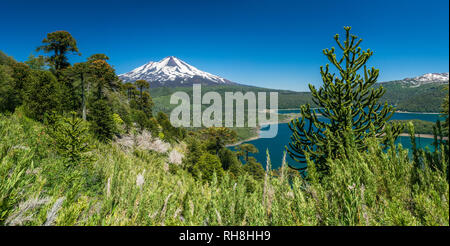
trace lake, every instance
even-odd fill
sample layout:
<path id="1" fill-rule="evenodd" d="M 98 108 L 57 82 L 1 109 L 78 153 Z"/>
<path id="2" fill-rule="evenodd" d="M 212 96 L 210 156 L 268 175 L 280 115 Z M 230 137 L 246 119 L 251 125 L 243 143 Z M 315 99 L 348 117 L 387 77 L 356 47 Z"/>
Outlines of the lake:
<path id="1" fill-rule="evenodd" d="M 289 143 L 292 133 L 287 123 L 282 123 L 278 125 L 278 135 L 274 138 L 262 138 L 246 142 L 255 145 L 259 149 L 259 153 L 250 155 L 254 157 L 265 167 L 266 159 L 266 149 L 269 149 L 271 160 L 272 168 L 277 170 L 281 165 L 284 148 Z M 442 119 L 439 114 L 408 113 L 395 113 L 391 119 L 392 120 L 409 120 L 416 119 L 434 122 Z M 416 145 L 425 148 L 427 145 L 430 149 L 434 149 L 432 145 L 433 139 L 429 138 L 416 138 Z M 409 137 L 400 136 L 395 143 L 401 143 L 404 148 L 410 149 L 412 146 Z M 280 110 L 279 113 L 299 113 L 299 110 Z M 287 155 L 286 160 L 290 163 L 294 163 L 296 162 Z"/>

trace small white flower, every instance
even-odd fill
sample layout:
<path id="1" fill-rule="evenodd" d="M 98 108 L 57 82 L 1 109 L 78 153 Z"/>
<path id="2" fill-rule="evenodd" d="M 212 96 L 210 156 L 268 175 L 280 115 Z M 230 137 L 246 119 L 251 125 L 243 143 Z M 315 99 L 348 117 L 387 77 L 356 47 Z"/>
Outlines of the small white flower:
<path id="1" fill-rule="evenodd" d="M 109 177 L 107 181 L 106 190 L 106 195 L 108 198 L 111 194 L 111 189 L 110 191 L 111 183 L 111 177 Z"/>
<path id="2" fill-rule="evenodd" d="M 356 185 L 354 182 L 352 185 L 348 186 L 349 191 L 350 190 L 353 190 L 356 186 Z"/>
<path id="3" fill-rule="evenodd" d="M 142 173 L 137 175 L 136 182 L 136 186 L 141 187 L 143 186 L 141 185 L 143 185 L 145 181 L 144 177 L 145 169 Z"/>
<path id="4" fill-rule="evenodd" d="M 168 162 L 179 165 L 182 163 L 182 160 L 184 156 L 183 154 L 174 149 L 169 153 L 168 159 L 170 161 Z"/>

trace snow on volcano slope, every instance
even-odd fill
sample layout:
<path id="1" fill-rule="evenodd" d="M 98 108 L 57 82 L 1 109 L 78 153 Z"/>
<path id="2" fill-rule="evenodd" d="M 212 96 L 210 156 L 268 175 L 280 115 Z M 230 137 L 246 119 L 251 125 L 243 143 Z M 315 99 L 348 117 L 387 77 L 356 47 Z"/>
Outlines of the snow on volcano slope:
<path id="1" fill-rule="evenodd" d="M 146 80 L 153 86 L 171 86 L 190 85 L 194 83 L 211 84 L 231 84 L 232 82 L 223 78 L 200 70 L 173 56 L 169 56 L 158 62 L 150 62 L 127 73 L 119 75 L 119 78 L 126 82 L 133 82 L 137 80 Z"/>

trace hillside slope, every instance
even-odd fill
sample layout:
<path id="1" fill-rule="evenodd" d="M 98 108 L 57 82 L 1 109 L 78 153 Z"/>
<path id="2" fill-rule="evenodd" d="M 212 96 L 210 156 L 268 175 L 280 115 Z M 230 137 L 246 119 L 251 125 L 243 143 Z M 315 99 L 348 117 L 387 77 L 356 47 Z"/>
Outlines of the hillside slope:
<path id="1" fill-rule="evenodd" d="M 95 142 L 96 147 L 91 153 L 95 161 L 91 163 L 85 163 L 68 169 L 49 143 L 43 126 L 17 113 L 9 116 L 0 115 L 0 225 L 62 225 L 66 226 L 99 225 L 149 225 L 153 226 L 188 225 L 194 226 L 211 225 L 249 225 L 253 226 L 276 225 L 449 225 L 449 186 L 445 175 L 428 168 L 427 163 L 419 170 L 409 161 L 407 151 L 400 148 L 396 154 L 390 150 L 385 154 L 377 143 L 371 141 L 369 151 L 360 153 L 354 150 L 348 150 L 352 154 L 348 159 L 331 161 L 331 174 L 319 183 L 313 178 L 305 191 L 303 180 L 285 168 L 282 175 L 278 172 L 269 172 L 264 180 L 254 180 L 245 174 L 236 178 L 226 172 L 222 179 L 213 178 L 211 183 L 196 180 L 181 166 L 170 163 L 170 153 L 133 149 L 126 151 L 115 142 L 107 144 Z M 410 177 L 417 177 L 422 182 L 416 182 Z"/>

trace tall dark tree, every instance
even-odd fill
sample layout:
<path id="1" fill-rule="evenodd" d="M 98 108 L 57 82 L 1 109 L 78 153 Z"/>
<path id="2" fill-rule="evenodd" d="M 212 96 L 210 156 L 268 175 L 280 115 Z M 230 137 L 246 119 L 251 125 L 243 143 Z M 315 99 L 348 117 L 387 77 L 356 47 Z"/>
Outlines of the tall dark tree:
<path id="1" fill-rule="evenodd" d="M 138 102 L 139 108 L 141 110 L 149 117 L 152 117 L 152 112 L 153 102 L 151 97 L 149 93 L 148 92 L 144 92 Z"/>
<path id="2" fill-rule="evenodd" d="M 123 88 L 126 92 L 128 100 L 130 100 L 134 97 L 136 90 L 136 86 L 133 84 L 129 82 L 128 82 L 124 84 L 123 83 Z"/>
<path id="3" fill-rule="evenodd" d="M 144 89 L 148 89 L 149 87 L 149 83 L 145 80 L 137 80 L 135 83 L 136 86 L 139 90 L 141 98 L 142 98 L 142 96 Z"/>
<path id="4" fill-rule="evenodd" d="M 385 132 L 388 127 L 386 123 L 394 113 L 394 108 L 385 102 L 383 106 L 378 102 L 386 90 L 381 86 L 376 89 L 372 87 L 377 81 L 379 70 L 374 68 L 367 69 L 365 64 L 373 54 L 372 50 L 362 51 L 359 46 L 362 40 L 355 36 L 350 34 L 351 27 L 345 27 L 346 35 L 343 44 L 339 39 L 339 34 L 334 35 L 335 40 L 342 53 L 342 57 L 338 60 L 334 48 L 324 50 L 323 53 L 334 66 L 339 76 L 330 72 L 329 65 L 320 68 L 323 84 L 318 91 L 311 83 L 309 86 L 313 100 L 320 109 L 312 110 L 309 104 L 300 107 L 302 117 L 291 121 L 289 126 L 293 133 L 290 144 L 286 149 L 291 157 L 304 166 L 289 166 L 297 170 L 306 170 L 307 157 L 314 161 L 318 171 L 325 174 L 329 168 L 326 164 L 326 159 L 343 157 L 338 149 L 351 143 L 356 145 L 359 151 L 366 149 L 365 139 L 370 136 L 385 140 Z M 394 140 L 403 128 L 399 125 L 393 125 L 391 130 Z M 318 119 L 318 112 L 326 120 Z M 358 74 L 359 69 L 363 70 L 362 75 Z"/>
<path id="5" fill-rule="evenodd" d="M 58 71 L 62 69 L 67 68 L 70 64 L 68 61 L 67 54 L 70 52 L 76 54 L 80 54 L 78 49 L 76 40 L 72 36 L 69 32 L 65 31 L 57 31 L 50 33 L 48 33 L 46 38 L 42 41 L 43 45 L 37 48 L 37 51 L 43 51 L 46 53 L 54 53 L 48 59 L 51 65 Z"/>
<path id="6" fill-rule="evenodd" d="M 81 95 L 82 103 L 81 101 L 82 113 L 82 120 L 86 120 L 86 94 L 86 86 L 88 81 L 89 71 L 90 68 L 88 63 L 86 62 L 81 62 L 83 63 L 78 63 L 74 64 L 73 69 L 74 72 L 80 77 L 81 83 Z"/>
<path id="7" fill-rule="evenodd" d="M 26 85 L 24 95 L 23 97 L 25 109 L 28 116 L 34 119 L 39 120 L 43 120 L 46 113 L 49 113 L 54 111 L 59 112 L 62 110 L 61 106 L 63 91 L 60 84 L 53 73 L 46 71 L 32 70 L 28 76 L 26 80 Z"/>
<path id="8" fill-rule="evenodd" d="M 238 159 L 238 158 L 235 152 L 227 148 L 224 148 L 219 151 L 219 156 L 222 166 L 222 167 L 224 170 L 228 170 L 232 167 L 234 168 L 237 166 L 242 166 L 242 164 Z"/>
<path id="9" fill-rule="evenodd" d="M 82 100 L 81 96 L 79 92 L 78 79 L 75 72 L 74 73 L 74 69 L 71 65 L 70 67 L 64 69 L 57 72 L 57 77 L 58 81 L 61 85 L 62 91 L 63 89 L 64 99 L 61 103 L 62 108 L 66 112 L 77 111 L 80 109 Z"/>
<path id="10" fill-rule="evenodd" d="M 236 147 L 239 156 L 241 156 L 245 157 L 245 161 L 248 162 L 249 154 L 250 153 L 257 153 L 260 151 L 252 144 L 242 144 Z"/>
<path id="11" fill-rule="evenodd" d="M 228 128 L 224 127 L 210 127 L 201 131 L 202 135 L 209 141 L 209 148 L 214 151 L 217 156 L 218 152 L 228 144 L 232 143 L 237 140 L 237 136 L 236 132 Z"/>
<path id="12" fill-rule="evenodd" d="M 96 86 L 96 100 L 100 100 L 100 99 L 104 98 L 105 94 L 104 95 L 105 89 L 113 89 L 118 86 L 118 78 L 114 70 L 106 61 L 102 60 L 94 60 L 96 61 L 89 62 L 90 66 L 89 68 L 91 76 L 90 76 L 94 85 Z"/>
<path id="13" fill-rule="evenodd" d="M 112 139 L 115 133 L 115 123 L 113 117 L 113 112 L 110 106 L 106 100 L 101 99 L 94 102 L 90 107 L 90 112 L 91 110 L 90 116 L 91 128 L 94 133 L 100 141 L 106 142 Z"/>

